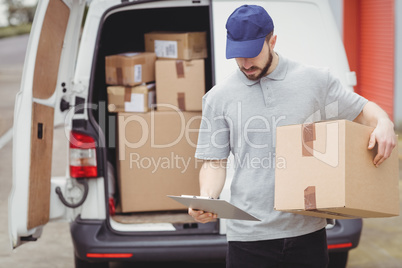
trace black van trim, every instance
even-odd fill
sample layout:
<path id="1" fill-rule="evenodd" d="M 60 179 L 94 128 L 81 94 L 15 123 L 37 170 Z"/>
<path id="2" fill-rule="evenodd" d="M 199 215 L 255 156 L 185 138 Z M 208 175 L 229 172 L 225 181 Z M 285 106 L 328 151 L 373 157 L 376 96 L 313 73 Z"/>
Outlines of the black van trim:
<path id="1" fill-rule="evenodd" d="M 227 243 L 226 236 L 217 234 L 176 235 L 162 236 L 158 235 L 136 236 L 132 236 L 120 235 L 113 232 L 107 227 L 106 221 L 99 221 L 95 220 L 89 221 L 78 219 L 70 224 L 70 229 L 75 250 L 75 255 L 80 259 L 88 261 L 119 261 L 115 258 L 108 259 L 106 258 L 98 259 L 88 258 L 87 253 L 133 253 L 131 258 L 119 259 L 126 261 L 153 261 L 158 260 L 159 262 L 166 261 L 224 261 L 226 256 Z"/>

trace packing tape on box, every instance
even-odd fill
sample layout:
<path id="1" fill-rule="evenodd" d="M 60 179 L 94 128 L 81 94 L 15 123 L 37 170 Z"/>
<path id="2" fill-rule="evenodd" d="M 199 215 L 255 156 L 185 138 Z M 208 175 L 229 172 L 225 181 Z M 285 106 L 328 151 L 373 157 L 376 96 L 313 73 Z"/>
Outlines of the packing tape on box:
<path id="1" fill-rule="evenodd" d="M 124 102 L 131 102 L 131 87 L 125 87 L 124 96 Z"/>
<path id="2" fill-rule="evenodd" d="M 177 95 L 177 99 L 178 107 L 181 111 L 185 111 L 186 110 L 185 105 L 185 93 L 183 92 L 178 92 Z M 180 61 L 176 61 L 176 70 L 177 78 L 185 78 L 184 69 L 184 64 L 182 60 L 178 60 Z"/>
<path id="3" fill-rule="evenodd" d="M 186 110 L 185 105 L 185 93 L 183 92 L 178 92 L 177 95 L 178 107 L 181 111 L 185 111 Z"/>
<path id="4" fill-rule="evenodd" d="M 182 60 L 178 60 L 180 61 L 176 61 L 176 70 L 177 78 L 185 78 L 184 68 L 184 64 Z"/>
<path id="5" fill-rule="evenodd" d="M 316 193 L 315 186 L 308 186 L 304 191 L 304 203 L 305 209 L 306 211 L 311 210 L 316 210 L 317 206 L 316 205 Z"/>
<path id="6" fill-rule="evenodd" d="M 117 83 L 121 85 L 122 83 L 123 85 L 123 71 L 121 67 L 116 67 L 116 73 Z"/>
<path id="7" fill-rule="evenodd" d="M 359 218 L 359 217 L 347 214 L 334 212 L 332 211 L 322 210 L 316 209 L 312 209 L 308 211 L 311 211 L 315 213 L 324 214 L 330 216 L 332 216 L 332 218 L 336 217 L 339 218 L 343 218 L 352 219 Z M 331 217 L 326 218 L 329 219 L 331 219 Z"/>
<path id="8" fill-rule="evenodd" d="M 308 186 L 304 191 L 304 207 L 305 211 L 310 211 L 312 212 L 325 214 L 338 217 L 349 218 L 358 218 L 347 214 L 339 213 L 331 211 L 322 210 L 318 210 L 317 208 L 316 201 L 316 187 L 314 186 Z"/>
<path id="9" fill-rule="evenodd" d="M 302 156 L 313 156 L 314 145 L 313 143 L 316 139 L 315 123 L 311 123 L 309 124 L 303 124 L 302 127 Z"/>

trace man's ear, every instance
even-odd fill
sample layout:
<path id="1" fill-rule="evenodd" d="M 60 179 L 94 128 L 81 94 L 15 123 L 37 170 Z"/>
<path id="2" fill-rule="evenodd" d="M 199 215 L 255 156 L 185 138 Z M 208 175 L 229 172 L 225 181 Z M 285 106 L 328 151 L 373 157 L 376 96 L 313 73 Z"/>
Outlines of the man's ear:
<path id="1" fill-rule="evenodd" d="M 275 45 L 276 45 L 277 35 L 273 35 L 270 39 L 269 41 L 269 45 L 272 50 L 274 49 Z"/>

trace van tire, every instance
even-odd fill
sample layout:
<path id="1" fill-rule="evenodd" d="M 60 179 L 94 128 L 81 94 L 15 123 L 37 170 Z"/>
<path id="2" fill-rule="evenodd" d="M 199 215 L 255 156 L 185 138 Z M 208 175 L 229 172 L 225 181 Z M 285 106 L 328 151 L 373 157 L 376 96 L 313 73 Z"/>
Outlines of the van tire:
<path id="1" fill-rule="evenodd" d="M 109 268 L 109 263 L 107 262 L 90 262 L 80 259 L 76 256 L 74 254 L 75 268 Z"/>

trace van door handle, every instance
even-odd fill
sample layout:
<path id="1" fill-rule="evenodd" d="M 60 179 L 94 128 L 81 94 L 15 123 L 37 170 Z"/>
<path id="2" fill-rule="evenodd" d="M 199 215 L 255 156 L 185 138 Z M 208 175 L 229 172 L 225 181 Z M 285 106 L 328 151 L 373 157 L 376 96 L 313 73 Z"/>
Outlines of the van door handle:
<path id="1" fill-rule="evenodd" d="M 37 133 L 37 138 L 39 139 L 43 139 L 43 123 L 38 123 L 37 130 L 38 128 Z"/>

